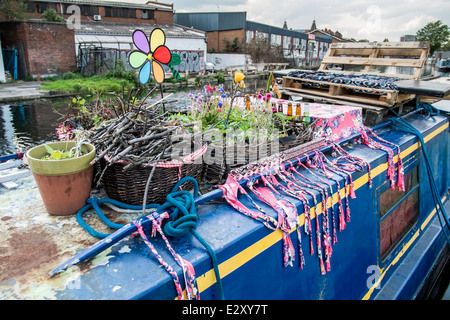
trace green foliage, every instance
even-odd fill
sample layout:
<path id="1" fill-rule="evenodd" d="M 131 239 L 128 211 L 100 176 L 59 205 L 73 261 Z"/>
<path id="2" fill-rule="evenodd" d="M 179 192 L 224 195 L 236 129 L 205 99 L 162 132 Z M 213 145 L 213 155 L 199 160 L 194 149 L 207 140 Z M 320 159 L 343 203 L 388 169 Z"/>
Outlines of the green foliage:
<path id="1" fill-rule="evenodd" d="M 26 74 L 23 80 L 26 81 L 34 81 L 34 80 L 33 76 L 32 76 L 28 74 Z"/>
<path id="2" fill-rule="evenodd" d="M 223 48 L 223 52 L 232 53 L 242 52 L 243 50 L 239 42 L 238 38 L 235 37 L 231 42 L 225 38 L 221 39 L 226 43 L 224 50 Z"/>
<path id="3" fill-rule="evenodd" d="M 222 72 L 217 72 L 216 75 L 218 83 L 223 83 L 225 82 L 224 73 Z"/>
<path id="4" fill-rule="evenodd" d="M 85 154 L 81 151 L 81 144 L 69 150 L 67 150 L 67 145 L 66 143 L 66 148 L 61 150 L 55 150 L 48 145 L 47 144 L 43 146 L 45 146 L 47 153 L 47 154 L 42 157 L 41 160 L 63 160 L 76 158 L 81 156 Z"/>
<path id="5" fill-rule="evenodd" d="M 26 18 L 27 17 L 26 10 L 27 6 L 24 0 L 3 0 L 1 1 L 0 2 L 0 13 L 2 13 L 6 21 L 22 20 Z"/>
<path id="6" fill-rule="evenodd" d="M 50 9 L 45 10 L 43 14 L 42 13 L 42 17 L 45 21 L 56 22 L 64 22 L 64 19 L 60 16 L 58 14 L 55 10 L 50 8 Z"/>
<path id="7" fill-rule="evenodd" d="M 251 139 L 255 132 L 260 132 L 265 129 L 269 134 L 276 126 L 272 112 L 270 102 L 261 96 L 257 101 L 254 101 L 250 110 L 242 107 L 243 97 L 236 97 L 236 92 L 232 93 L 225 92 L 222 86 L 215 87 L 208 85 L 203 87 L 202 91 L 195 94 L 191 93 L 187 96 L 190 98 L 190 104 L 186 115 L 172 115 L 172 118 L 177 118 L 185 123 L 198 122 L 198 128 L 204 131 L 212 127 L 218 130 L 222 133 L 226 133 L 228 129 L 238 133 L 237 140 L 244 140 Z"/>
<path id="8" fill-rule="evenodd" d="M 428 24 L 416 32 L 416 41 L 430 41 L 430 55 L 431 55 L 445 45 L 449 41 L 450 31 L 447 25 L 443 24 L 441 20 L 436 20 L 438 21 L 428 23 Z"/>
<path id="9" fill-rule="evenodd" d="M 125 67 L 124 62 L 120 59 L 118 59 L 115 63 L 112 69 L 108 71 L 103 75 L 107 78 L 117 78 L 126 80 L 131 83 L 133 83 L 135 87 L 139 86 L 140 84 L 139 80 L 135 71 L 133 70 L 127 70 Z"/>
<path id="10" fill-rule="evenodd" d="M 44 90 L 63 91 L 85 95 L 96 94 L 104 94 L 112 92 L 115 93 L 121 93 L 123 88 L 127 90 L 135 87 L 135 83 L 128 80 L 119 78 L 95 75 L 91 77 L 69 77 L 69 79 L 59 79 L 52 81 L 47 80 L 43 82 L 42 87 Z"/>

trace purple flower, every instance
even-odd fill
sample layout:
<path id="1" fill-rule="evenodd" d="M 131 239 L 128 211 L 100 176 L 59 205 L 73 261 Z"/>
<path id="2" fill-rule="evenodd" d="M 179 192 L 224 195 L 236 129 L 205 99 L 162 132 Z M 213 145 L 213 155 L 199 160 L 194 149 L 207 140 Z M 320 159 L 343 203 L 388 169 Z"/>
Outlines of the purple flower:
<path id="1" fill-rule="evenodd" d="M 226 94 L 222 94 L 221 97 L 222 98 L 226 98 L 227 97 Z"/>
<path id="2" fill-rule="evenodd" d="M 220 101 L 218 104 L 219 107 L 222 107 L 223 105 L 222 101 L 221 103 Z"/>

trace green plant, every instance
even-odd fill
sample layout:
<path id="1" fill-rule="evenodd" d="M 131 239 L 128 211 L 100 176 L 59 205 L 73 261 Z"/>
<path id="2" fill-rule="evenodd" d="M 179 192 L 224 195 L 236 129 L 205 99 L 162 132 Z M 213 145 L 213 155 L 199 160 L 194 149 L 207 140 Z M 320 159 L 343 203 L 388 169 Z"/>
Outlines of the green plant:
<path id="1" fill-rule="evenodd" d="M 79 94 L 86 95 L 92 94 L 92 92 L 97 93 L 106 93 L 110 92 L 121 93 L 122 89 L 129 90 L 135 86 L 135 84 L 127 79 L 95 75 L 96 76 L 86 77 L 79 76 L 69 79 L 59 79 L 52 81 L 47 80 L 42 84 L 42 88 L 46 90 L 62 91 L 66 91 Z"/>
<path id="2" fill-rule="evenodd" d="M 218 81 L 218 83 L 223 83 L 225 82 L 224 73 L 222 72 L 217 72 L 216 76 Z"/>
<path id="3" fill-rule="evenodd" d="M 47 21 L 54 22 L 64 22 L 64 18 L 63 18 L 60 16 L 58 14 L 55 10 L 50 8 L 50 9 L 45 10 L 43 14 L 42 13 L 42 18 Z"/>
<path id="4" fill-rule="evenodd" d="M 34 77 L 28 74 L 26 74 L 23 80 L 29 82 L 29 81 L 33 81 L 36 79 L 32 78 Z"/>
<path id="5" fill-rule="evenodd" d="M 77 158 L 85 154 L 82 149 L 82 145 L 86 142 L 83 141 L 79 143 L 77 143 L 77 145 L 69 150 L 67 150 L 67 142 L 65 148 L 61 150 L 55 150 L 48 145 L 44 145 L 47 152 L 47 154 L 42 157 L 41 160 L 63 160 Z"/>
<path id="6" fill-rule="evenodd" d="M 200 87 L 202 84 L 202 79 L 200 77 L 196 77 L 194 80 L 195 87 Z"/>
<path id="7" fill-rule="evenodd" d="M 26 5 L 25 0 L 3 0 L 1 1 L 0 2 L 0 12 L 5 17 L 3 18 L 7 21 L 22 20 L 24 19 L 28 16 L 26 12 L 27 8 L 27 3 Z"/>
<path id="8" fill-rule="evenodd" d="M 416 32 L 416 40 L 421 41 L 430 41 L 430 55 L 433 55 L 434 52 L 438 50 L 449 41 L 450 32 L 449 27 L 440 20 L 436 20 L 438 21 L 428 23 L 428 24 Z"/>

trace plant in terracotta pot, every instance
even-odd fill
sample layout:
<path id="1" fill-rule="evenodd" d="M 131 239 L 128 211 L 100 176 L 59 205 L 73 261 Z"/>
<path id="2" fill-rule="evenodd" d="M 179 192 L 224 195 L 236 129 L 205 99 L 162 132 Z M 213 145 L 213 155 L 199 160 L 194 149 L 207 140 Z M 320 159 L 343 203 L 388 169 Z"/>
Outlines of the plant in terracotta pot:
<path id="1" fill-rule="evenodd" d="M 96 151 L 93 145 L 85 141 L 78 142 L 72 141 L 64 142 L 53 142 L 40 145 L 29 150 L 26 154 L 26 161 L 32 172 L 46 208 L 49 213 L 55 215 L 63 215 L 74 214 L 85 205 L 91 191 L 93 172 L 93 166 L 89 163 L 94 159 Z"/>

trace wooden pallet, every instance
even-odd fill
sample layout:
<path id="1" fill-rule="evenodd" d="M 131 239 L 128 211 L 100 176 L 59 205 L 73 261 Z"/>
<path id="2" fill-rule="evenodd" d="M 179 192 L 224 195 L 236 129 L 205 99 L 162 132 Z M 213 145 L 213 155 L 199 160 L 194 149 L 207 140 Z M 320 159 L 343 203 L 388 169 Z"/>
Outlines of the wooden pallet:
<path id="1" fill-rule="evenodd" d="M 355 43 L 332 43 L 321 63 L 319 71 L 333 71 L 328 69 L 331 64 L 343 66 L 343 71 L 336 72 L 351 73 L 380 74 L 386 76 L 390 76 L 417 80 L 421 77 L 422 71 L 429 53 L 429 44 L 426 42 L 359 42 Z M 355 69 L 356 66 L 361 67 L 359 71 L 352 70 L 347 72 L 348 67 Z M 407 69 L 411 71 L 409 74 L 403 74 L 395 71 L 406 71 Z M 395 70 L 395 67 L 404 67 L 401 69 Z"/>
<path id="2" fill-rule="evenodd" d="M 367 74 L 388 76 L 409 79 L 419 79 L 429 52 L 429 43 L 421 42 L 359 42 L 357 43 L 332 43 L 321 63 L 319 71 L 324 72 L 347 74 Z M 323 81 L 304 79 L 293 77 L 283 77 L 283 89 L 317 95 L 332 98 L 353 101 L 375 105 L 390 107 L 414 98 L 415 94 L 406 94 L 393 90 L 374 89 L 343 84 L 336 84 Z M 320 86 L 311 86 L 305 85 L 306 82 L 320 84 Z M 395 71 L 403 71 L 408 70 L 409 74 L 402 74 Z M 362 89 L 366 92 L 356 92 L 351 89 Z M 340 67 L 340 70 L 330 68 Z M 402 67 L 401 70 L 395 67 Z"/>
<path id="3" fill-rule="evenodd" d="M 337 99 L 339 99 L 389 107 L 393 105 L 410 99 L 415 96 L 411 94 L 400 94 L 395 90 L 380 89 L 364 88 L 351 85 L 330 83 L 325 81 L 321 81 L 306 79 L 302 79 L 294 77 L 283 77 L 283 88 L 291 91 L 317 95 Z M 316 87 L 305 85 L 304 82 L 313 83 L 321 84 Z M 362 89 L 366 92 L 356 92 L 351 89 Z M 380 92 L 386 93 L 381 95 Z"/>

